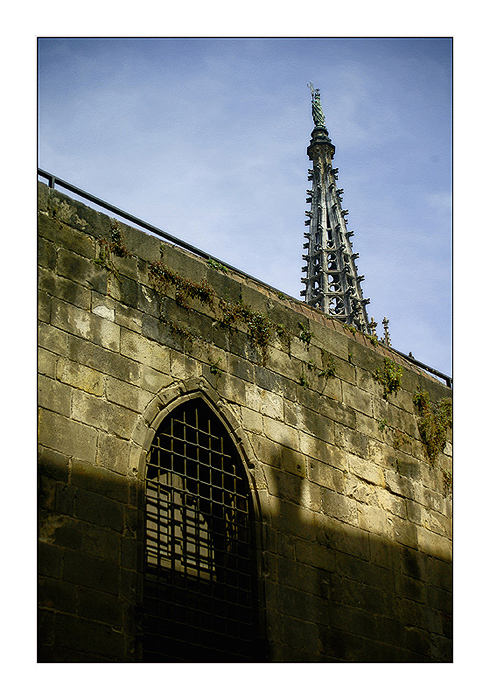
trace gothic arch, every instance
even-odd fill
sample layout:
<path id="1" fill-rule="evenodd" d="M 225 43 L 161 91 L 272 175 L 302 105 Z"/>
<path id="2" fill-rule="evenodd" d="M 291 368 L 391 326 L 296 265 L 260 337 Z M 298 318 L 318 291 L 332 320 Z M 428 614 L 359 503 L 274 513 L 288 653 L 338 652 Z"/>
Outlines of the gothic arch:
<path id="1" fill-rule="evenodd" d="M 141 485 L 144 522 L 142 536 L 144 544 L 143 579 L 143 623 L 142 652 L 144 661 L 258 661 L 260 653 L 259 575 L 258 559 L 260 522 L 257 495 L 251 470 L 256 467 L 246 438 L 232 412 L 213 390 L 202 380 L 183 383 L 166 389 L 151 402 L 142 418 L 147 427 L 146 437 L 142 440 L 138 474 Z"/>

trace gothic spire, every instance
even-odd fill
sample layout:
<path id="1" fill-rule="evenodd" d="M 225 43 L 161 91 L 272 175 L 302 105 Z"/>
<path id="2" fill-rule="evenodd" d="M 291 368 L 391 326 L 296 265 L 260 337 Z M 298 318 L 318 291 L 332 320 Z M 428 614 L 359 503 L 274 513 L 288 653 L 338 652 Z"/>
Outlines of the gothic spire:
<path id="1" fill-rule="evenodd" d="M 307 190 L 307 203 L 311 203 L 311 209 L 305 212 L 307 219 L 304 224 L 310 229 L 304 235 L 307 240 L 303 247 L 308 251 L 302 258 L 306 263 L 301 270 L 307 274 L 301 280 L 307 287 L 300 292 L 308 304 L 366 333 L 371 333 L 365 308 L 370 299 L 363 299 L 360 283 L 364 277 L 359 276 L 355 261 L 359 254 L 353 253 L 350 239 L 354 233 L 347 230 L 347 211 L 341 207 L 343 190 L 337 188 L 336 184 L 338 169 L 331 168 L 335 149 L 330 139 L 325 124 L 325 119 L 320 100 L 320 91 L 310 83 L 312 102 L 312 115 L 315 126 L 311 134 L 311 140 L 307 152 L 313 166 L 308 172 L 308 179 L 312 182 L 311 189 Z"/>

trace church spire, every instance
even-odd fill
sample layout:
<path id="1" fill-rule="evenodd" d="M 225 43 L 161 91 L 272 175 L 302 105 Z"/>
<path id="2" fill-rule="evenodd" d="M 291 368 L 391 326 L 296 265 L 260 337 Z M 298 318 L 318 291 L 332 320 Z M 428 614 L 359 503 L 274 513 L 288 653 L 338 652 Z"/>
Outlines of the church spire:
<path id="1" fill-rule="evenodd" d="M 309 83 L 312 99 L 312 115 L 315 126 L 312 132 L 307 154 L 313 166 L 308 172 L 308 179 L 312 182 L 311 189 L 307 190 L 307 203 L 311 203 L 311 209 L 305 212 L 307 219 L 304 225 L 310 228 L 304 235 L 307 240 L 303 247 L 308 251 L 302 258 L 306 263 L 301 270 L 307 274 L 301 280 L 307 287 L 300 292 L 308 304 L 366 333 L 371 333 L 365 308 L 370 299 L 363 299 L 360 283 L 364 277 L 359 276 L 355 262 L 359 254 L 353 253 L 350 239 L 354 233 L 347 230 L 346 216 L 349 212 L 341 207 L 343 190 L 337 188 L 336 184 L 338 169 L 331 168 L 336 147 L 332 143 L 325 125 L 325 119 L 320 100 L 320 92 Z"/>

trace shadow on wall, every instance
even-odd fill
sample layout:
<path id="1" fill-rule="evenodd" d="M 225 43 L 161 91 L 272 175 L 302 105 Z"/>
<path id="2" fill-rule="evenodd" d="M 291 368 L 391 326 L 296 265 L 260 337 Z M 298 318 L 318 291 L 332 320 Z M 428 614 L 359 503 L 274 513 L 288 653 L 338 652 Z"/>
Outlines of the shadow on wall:
<path id="1" fill-rule="evenodd" d="M 283 466 L 291 451 L 278 448 L 277 469 L 271 468 L 269 508 L 262 502 L 262 549 L 259 568 L 265 608 L 264 627 L 270 652 L 262 660 L 276 662 L 448 662 L 452 660 L 452 593 L 451 563 L 418 551 L 417 544 L 396 545 L 371 532 L 363 531 L 349 524 L 349 511 L 345 499 L 323 484 L 318 467 L 310 467 L 309 479 L 286 471 Z M 67 458 L 41 447 L 39 465 L 39 662 L 130 662 L 140 660 L 143 541 L 144 494 L 142 482 L 102 470 L 92 465 Z"/>
<path id="2" fill-rule="evenodd" d="M 352 525 L 356 507 L 355 502 L 334 491 L 335 484 L 326 482 L 320 465 L 310 464 L 308 478 L 282 469 L 271 469 L 272 514 L 263 507 L 264 559 L 264 575 L 267 604 L 268 635 L 272 643 L 272 660 L 286 662 L 452 662 L 452 564 L 418 550 L 416 526 L 406 520 L 403 538 L 408 544 L 397 544 L 376 533 L 374 519 L 372 533 Z M 278 465 L 291 464 L 291 450 L 278 448 Z M 296 465 L 298 472 L 304 471 L 303 465 Z"/>

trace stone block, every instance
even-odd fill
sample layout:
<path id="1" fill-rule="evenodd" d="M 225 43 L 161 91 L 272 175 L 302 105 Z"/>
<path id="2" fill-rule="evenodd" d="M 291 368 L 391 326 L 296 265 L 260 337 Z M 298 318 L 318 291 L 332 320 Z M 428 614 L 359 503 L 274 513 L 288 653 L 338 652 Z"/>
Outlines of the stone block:
<path id="1" fill-rule="evenodd" d="M 141 388 L 122 381 L 114 377 L 107 377 L 106 384 L 106 397 L 110 402 L 130 409 L 137 412 L 141 413 L 152 398 L 152 393 L 146 391 Z"/>
<path id="2" fill-rule="evenodd" d="M 63 384 L 43 375 L 39 375 L 37 388 L 38 406 L 39 406 L 67 417 L 70 415 L 72 393 L 70 388 Z"/>
<path id="3" fill-rule="evenodd" d="M 251 409 L 263 415 L 279 420 L 283 420 L 284 410 L 284 405 L 282 396 L 267 391 L 253 384 L 245 384 L 246 398 L 246 405 Z"/>
<path id="4" fill-rule="evenodd" d="M 430 649 L 429 636 L 426 630 L 419 629 L 414 627 L 408 627 L 405 634 L 406 644 L 409 650 L 421 656 L 430 656 Z"/>
<path id="5" fill-rule="evenodd" d="M 128 490 L 129 488 L 127 480 L 112 473 L 93 464 L 74 459 L 72 464 L 71 483 L 74 487 L 95 492 L 123 503 L 128 502 Z"/>
<path id="6" fill-rule="evenodd" d="M 356 634 L 352 634 L 340 629 L 334 629 L 323 627 L 319 632 L 322 656 L 326 661 L 335 662 L 355 662 L 359 659 L 364 658 L 366 653 L 366 644 L 364 639 L 360 636 Z"/>
<path id="7" fill-rule="evenodd" d="M 37 300 L 37 305 L 38 321 L 49 323 L 51 315 L 51 306 L 52 296 L 42 290 L 38 291 Z"/>
<path id="8" fill-rule="evenodd" d="M 378 506 L 378 489 L 374 486 L 350 474 L 345 474 L 343 492 L 346 497 L 355 499 L 357 501 L 364 504 Z"/>
<path id="9" fill-rule="evenodd" d="M 342 397 L 345 405 L 352 408 L 357 412 L 359 412 L 367 416 L 373 416 L 373 402 L 371 394 L 353 385 L 343 381 L 342 386 Z"/>
<path id="10" fill-rule="evenodd" d="M 427 603 L 428 593 L 426 588 L 422 582 L 412 577 L 401 575 L 396 575 L 395 582 L 397 595 L 401 598 L 407 598 L 423 604 Z"/>
<path id="11" fill-rule="evenodd" d="M 90 523 L 82 523 L 79 529 L 81 541 L 80 550 L 85 554 L 118 563 L 120 559 L 120 534 L 103 527 Z"/>
<path id="12" fill-rule="evenodd" d="M 66 549 L 78 550 L 81 548 L 82 540 L 82 535 L 76 521 L 72 519 L 65 518 L 55 530 L 54 533 L 54 541 L 57 545 Z"/>
<path id="13" fill-rule="evenodd" d="M 431 584 L 431 585 L 439 587 L 448 591 L 452 591 L 453 572 L 451 563 L 430 557 L 427 558 L 427 569 L 428 575 L 427 577 Z"/>
<path id="14" fill-rule="evenodd" d="M 56 488 L 56 480 L 48 478 L 44 476 L 38 476 L 38 508 L 41 510 L 54 510 L 55 506 Z"/>
<path id="15" fill-rule="evenodd" d="M 96 315 L 67 303 L 59 300 L 53 299 L 52 305 L 51 322 L 53 325 L 67 332 L 90 341 L 104 348 L 117 352 L 119 351 L 120 343 L 120 328 L 114 323 Z"/>
<path id="16" fill-rule="evenodd" d="M 307 469 L 305 456 L 301 453 L 285 446 L 281 446 L 281 464 L 282 468 L 291 473 L 304 478 L 306 475 Z"/>
<path id="17" fill-rule="evenodd" d="M 300 661 L 305 662 L 307 658 L 311 659 L 315 654 L 318 644 L 318 633 L 317 626 L 314 622 L 310 622 L 297 618 L 284 616 L 282 641 L 288 646 L 295 650 L 286 660 L 298 662 Z M 302 651 L 304 655 L 299 655 Z"/>
<path id="18" fill-rule="evenodd" d="M 152 368 L 142 364 L 141 369 L 141 375 L 139 384 L 143 390 L 148 392 L 151 394 L 157 394 L 165 387 L 172 383 L 172 377 L 165 373 L 160 372 Z"/>
<path id="19" fill-rule="evenodd" d="M 125 641 L 123 634 L 115 629 L 110 625 L 100 623 L 64 614 L 57 614 L 55 624 L 54 639 L 57 647 L 88 653 L 92 656 L 97 655 L 111 661 L 124 660 Z"/>
<path id="20" fill-rule="evenodd" d="M 121 545 L 121 564 L 122 568 L 133 571 L 137 571 L 141 555 L 142 543 L 134 538 L 123 537 L 120 541 Z"/>
<path id="21" fill-rule="evenodd" d="M 170 373 L 170 368 L 169 349 L 164 347 L 159 343 L 150 340 L 141 335 L 132 332 L 122 327 L 121 332 L 121 354 L 137 362 L 151 367 L 155 370 L 165 373 Z"/>
<path id="22" fill-rule="evenodd" d="M 370 505 L 363 504 L 358 502 L 357 505 L 359 527 L 367 532 L 390 538 L 392 534 L 391 516 L 385 511 Z"/>
<path id="23" fill-rule="evenodd" d="M 284 534 L 290 534 L 308 540 L 315 540 L 314 515 L 311 511 L 308 511 L 295 504 L 270 497 L 270 500 L 276 520 L 275 525 L 278 531 L 278 537 L 281 538 Z"/>
<path id="24" fill-rule="evenodd" d="M 453 600 L 452 591 L 429 585 L 428 589 L 429 603 L 431 607 L 443 612 L 444 614 L 449 615 L 453 613 Z"/>
<path id="25" fill-rule="evenodd" d="M 89 620 L 96 621 L 117 627 L 122 626 L 123 610 L 123 606 L 118 596 L 105 593 L 88 588 L 79 587 L 79 612 L 80 616 Z"/>
<path id="26" fill-rule="evenodd" d="M 57 276 L 52 270 L 41 270 L 38 279 L 38 287 L 40 291 L 44 291 L 53 296 L 59 299 L 86 310 L 90 309 L 91 301 L 91 291 L 76 281 Z"/>
<path id="27" fill-rule="evenodd" d="M 56 578 L 44 577 L 40 577 L 38 587 L 38 603 L 40 608 L 47 608 L 62 612 L 75 613 L 77 609 L 77 589 L 75 585 Z"/>
<path id="28" fill-rule="evenodd" d="M 330 490 L 324 488 L 322 495 L 322 509 L 324 514 L 337 520 L 355 525 L 358 525 L 358 506 L 354 500 Z"/>
<path id="29" fill-rule="evenodd" d="M 122 532 L 124 529 L 124 506 L 120 503 L 110 498 L 97 494 L 92 491 L 87 491 L 80 489 L 76 493 L 75 507 L 74 512 L 76 517 L 83 521 L 104 527 L 112 530 L 116 532 Z"/>
<path id="30" fill-rule="evenodd" d="M 70 516 L 73 516 L 74 512 L 74 501 L 76 489 L 71 484 L 57 483 L 56 485 L 55 506 L 55 510 L 60 513 Z"/>
<path id="31" fill-rule="evenodd" d="M 41 214 L 39 218 L 39 232 L 40 240 L 55 241 L 62 249 L 66 249 L 86 258 L 93 258 L 95 253 L 95 247 L 93 238 L 60 221 L 56 221 L 51 217 Z M 55 200 L 51 196 L 51 207 Z"/>
<path id="32" fill-rule="evenodd" d="M 394 571 L 398 571 L 400 566 L 399 559 L 399 547 L 382 536 L 377 535 L 373 533 L 368 533 L 369 545 L 369 559 L 372 564 L 378 567 L 383 567 Z"/>
<path id="33" fill-rule="evenodd" d="M 329 463 L 318 461 L 320 460 L 308 459 L 308 478 L 310 482 L 317 484 L 321 487 L 325 487 L 338 493 L 343 493 L 344 487 L 344 473 L 341 469 L 334 467 Z M 329 445 L 327 459 L 331 462 L 337 461 L 331 457 Z"/>
<path id="34" fill-rule="evenodd" d="M 275 345 L 270 347 L 268 353 L 268 360 L 267 365 L 274 373 L 294 381 L 296 382 L 301 373 L 303 366 L 303 364 L 295 358 L 290 356 L 282 344 L 276 341 Z"/>
<path id="35" fill-rule="evenodd" d="M 333 551 L 321 544 L 316 540 L 308 540 L 297 538 L 295 545 L 296 558 L 298 562 L 307 564 L 320 570 L 320 575 L 327 576 L 327 573 L 335 570 L 335 555 Z"/>
<path id="36" fill-rule="evenodd" d="M 110 433 L 123 439 L 129 439 L 134 429 L 135 424 L 137 420 L 137 414 L 134 412 L 121 406 L 106 401 L 101 397 L 94 396 L 74 389 L 71 413 L 73 419 L 86 424 Z"/>
<path id="37" fill-rule="evenodd" d="M 65 354 L 72 360 L 110 376 L 113 376 L 129 383 L 138 383 L 140 374 L 140 367 L 137 363 L 130 359 L 122 356 L 118 353 L 110 351 L 91 342 L 86 341 L 75 336 L 71 336 L 69 340 L 67 352 L 60 354 Z"/>
<path id="38" fill-rule="evenodd" d="M 406 547 L 402 547 L 400 550 L 400 570 L 403 575 L 413 578 L 419 581 L 425 580 L 427 576 L 427 566 L 429 557 L 418 550 Z"/>
<path id="39" fill-rule="evenodd" d="M 40 540 L 38 544 L 38 574 L 49 577 L 61 578 L 63 563 L 63 550 L 59 547 L 51 543 Z"/>
<path id="40" fill-rule="evenodd" d="M 452 551 L 451 540 L 446 537 L 441 536 L 426 529 L 420 526 L 416 526 L 418 545 L 421 550 L 428 554 L 446 561 L 450 561 L 452 558 Z"/>
<path id="41" fill-rule="evenodd" d="M 376 639 L 376 628 L 373 622 L 372 615 L 365 611 L 343 604 L 332 602 L 330 605 L 330 611 L 332 627 L 340 629 L 353 634 L 358 634 L 367 639 Z"/>
<path id="42" fill-rule="evenodd" d="M 50 270 L 55 270 L 57 259 L 57 250 L 53 242 L 39 235 L 38 240 L 38 254 L 37 258 L 39 267 Z"/>
<path id="43" fill-rule="evenodd" d="M 283 446 L 295 450 L 299 450 L 298 432 L 285 425 L 281 420 L 273 419 L 266 415 L 263 418 L 263 426 L 265 435 L 270 439 L 281 444 Z"/>
<path id="44" fill-rule="evenodd" d="M 39 444 L 50 449 L 65 455 L 73 456 L 85 461 L 94 462 L 95 458 L 97 434 L 95 429 L 88 425 L 84 425 L 48 410 L 41 408 L 39 412 Z"/>
<path id="45" fill-rule="evenodd" d="M 250 409 L 245 406 L 241 406 L 241 417 L 242 419 L 241 424 L 246 431 L 250 431 L 259 434 L 261 434 L 263 430 L 263 420 L 262 415 L 258 412 Z"/>
<path id="46" fill-rule="evenodd" d="M 356 454 L 347 454 L 347 467 L 350 473 L 355 475 L 364 481 L 374 485 L 384 487 L 385 485 L 385 480 L 382 469 L 378 465 L 374 464 L 367 460 L 360 457 Z"/>
<path id="47" fill-rule="evenodd" d="M 270 393 L 274 393 L 290 400 L 295 400 L 299 386 L 296 382 L 273 372 L 268 366 L 262 366 L 262 360 L 261 356 L 257 356 L 255 360 L 256 364 L 254 370 L 254 380 L 260 391 L 264 390 Z"/>
<path id="48" fill-rule="evenodd" d="M 56 374 L 56 365 L 58 356 L 51 352 L 40 347 L 38 350 L 38 359 L 37 366 L 39 374 L 53 378 L 55 378 Z"/>
<path id="49" fill-rule="evenodd" d="M 396 542 L 409 547 L 416 548 L 418 544 L 417 526 L 403 518 L 393 514 L 390 517 L 393 529 L 393 536 Z"/>
<path id="50" fill-rule="evenodd" d="M 393 493 L 405 498 L 411 499 L 413 490 L 411 480 L 391 470 L 385 470 L 384 475 L 386 488 Z"/>
<path id="51" fill-rule="evenodd" d="M 327 397 L 323 397 L 319 404 L 318 410 L 328 418 L 335 422 L 352 429 L 356 427 L 356 413 L 353 409 L 344 405 L 340 402 Z"/>
<path id="52" fill-rule="evenodd" d="M 67 352 L 68 346 L 68 342 L 70 337 L 68 333 L 45 323 L 42 322 L 38 324 L 38 342 L 39 346 L 55 354 L 64 356 Z"/>
<path id="53" fill-rule="evenodd" d="M 62 382 L 90 394 L 97 396 L 102 396 L 104 392 L 105 381 L 105 377 L 102 373 L 63 357 L 58 360 L 57 369 L 57 378 Z"/>
<path id="54" fill-rule="evenodd" d="M 107 434 L 108 433 L 100 433 L 98 437 L 97 454 L 96 462 L 99 466 L 122 475 L 127 475 L 129 472 L 129 460 L 130 448 L 129 441 L 120 437 Z"/>
<path id="55" fill-rule="evenodd" d="M 303 488 L 301 476 L 284 471 L 281 469 L 276 469 L 271 467 L 268 471 L 268 487 L 270 493 L 278 498 L 283 498 L 297 504 L 301 503 L 301 496 Z"/>
<path id="56" fill-rule="evenodd" d="M 379 489 L 377 492 L 377 502 L 381 508 L 403 519 L 407 518 L 407 506 L 406 499 L 400 497 L 388 491 Z"/>
<path id="57" fill-rule="evenodd" d="M 96 264 L 93 258 L 86 257 L 77 254 L 72 251 L 61 248 L 58 253 L 57 269 L 57 273 L 60 277 L 83 284 L 89 289 L 95 287 L 99 291 L 105 291 L 105 285 L 101 288 L 99 282 L 93 287 L 92 282 L 102 275 L 106 281 L 108 272 Z"/>

